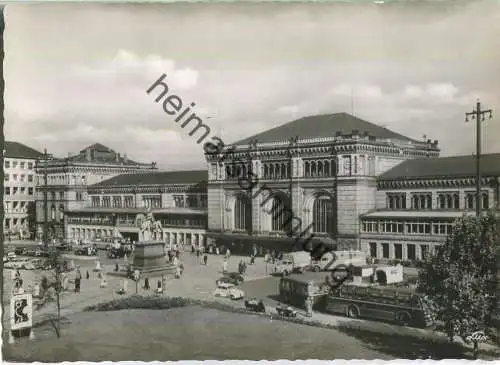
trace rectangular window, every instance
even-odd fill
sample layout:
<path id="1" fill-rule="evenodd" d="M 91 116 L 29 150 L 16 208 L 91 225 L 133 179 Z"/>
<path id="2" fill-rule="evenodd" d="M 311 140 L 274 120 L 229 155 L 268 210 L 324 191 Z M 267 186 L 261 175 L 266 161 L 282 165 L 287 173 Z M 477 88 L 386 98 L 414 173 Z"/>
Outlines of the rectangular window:
<path id="1" fill-rule="evenodd" d="M 416 246 L 413 244 L 407 244 L 407 250 L 408 260 L 415 260 L 416 258 Z"/>
<path id="2" fill-rule="evenodd" d="M 10 161 L 9 160 L 5 160 L 4 164 L 5 168 L 10 168 Z"/>
<path id="3" fill-rule="evenodd" d="M 34 193 L 34 188 L 30 187 L 28 189 L 28 195 L 33 195 Z"/>
<path id="4" fill-rule="evenodd" d="M 371 242 L 369 243 L 370 251 L 370 256 L 373 258 L 377 258 L 377 243 L 375 242 Z"/>
<path id="5" fill-rule="evenodd" d="M 25 168 L 25 162 L 20 162 L 20 168 L 23 169 Z"/>
<path id="6" fill-rule="evenodd" d="M 33 182 L 33 175 L 28 175 L 28 182 Z"/>
<path id="7" fill-rule="evenodd" d="M 395 254 L 395 258 L 398 259 L 402 259 L 402 244 L 394 244 Z"/>
<path id="8" fill-rule="evenodd" d="M 100 205 L 100 197 L 98 196 L 92 196 L 92 207 L 99 207 Z"/>
<path id="9" fill-rule="evenodd" d="M 29 170 L 33 169 L 33 163 L 32 162 L 28 162 L 28 169 L 31 169 Z"/>
<path id="10" fill-rule="evenodd" d="M 111 206 L 111 200 L 110 196 L 104 196 L 103 198 L 103 202 L 102 206 L 108 208 Z"/>
<path id="11" fill-rule="evenodd" d="M 13 162 L 12 160 L 12 166 L 13 168 L 17 168 L 18 164 L 18 162 L 14 160 Z"/>
<path id="12" fill-rule="evenodd" d="M 130 208 L 134 206 L 133 201 L 133 196 L 125 196 L 125 206 L 126 208 Z"/>
<path id="13" fill-rule="evenodd" d="M 385 258 L 389 258 L 389 244 L 387 243 L 382 243 L 382 257 Z"/>
<path id="14" fill-rule="evenodd" d="M 77 192 L 76 195 L 76 200 L 79 201 L 83 200 L 83 194 L 81 192 Z"/>
<path id="15" fill-rule="evenodd" d="M 5 174 L 4 179 L 4 181 L 8 182 L 9 180 L 9 174 Z"/>
<path id="16" fill-rule="evenodd" d="M 184 207 L 185 205 L 185 201 L 184 196 L 180 195 L 175 195 L 173 196 L 174 202 L 174 206 L 177 207 Z"/>
<path id="17" fill-rule="evenodd" d="M 64 192 L 59 192 L 59 200 L 64 200 Z"/>

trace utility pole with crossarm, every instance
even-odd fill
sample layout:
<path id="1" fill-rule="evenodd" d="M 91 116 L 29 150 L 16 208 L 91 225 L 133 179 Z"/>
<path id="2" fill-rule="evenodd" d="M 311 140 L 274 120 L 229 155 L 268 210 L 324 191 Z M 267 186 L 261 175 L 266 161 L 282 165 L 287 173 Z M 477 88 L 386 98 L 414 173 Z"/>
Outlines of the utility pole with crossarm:
<path id="1" fill-rule="evenodd" d="M 481 147 L 481 122 L 485 120 L 485 115 L 488 114 L 490 119 L 492 118 L 492 109 L 482 110 L 480 101 L 478 100 L 476 105 L 476 109 L 471 112 L 465 114 L 466 118 L 465 121 L 468 122 L 470 116 L 472 120 L 476 120 L 476 215 L 479 217 L 481 213 L 481 171 L 480 167 Z"/>

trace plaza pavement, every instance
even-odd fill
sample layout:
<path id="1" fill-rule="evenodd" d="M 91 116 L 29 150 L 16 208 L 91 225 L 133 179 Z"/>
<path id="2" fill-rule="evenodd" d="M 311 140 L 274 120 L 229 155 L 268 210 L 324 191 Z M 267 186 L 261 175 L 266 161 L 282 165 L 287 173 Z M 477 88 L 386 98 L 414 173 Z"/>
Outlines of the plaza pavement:
<path id="1" fill-rule="evenodd" d="M 69 290 L 61 295 L 61 315 L 66 316 L 83 311 L 84 307 L 114 299 L 124 297 L 116 293 L 123 285 L 124 278 L 113 275 L 115 260 L 107 260 L 108 264 L 101 264 L 101 269 L 106 272 L 107 288 L 100 288 L 101 281 L 94 270 L 96 257 L 90 257 L 74 256 L 75 264 L 80 266 L 82 277 L 80 293 L 73 293 L 73 283 L 69 283 Z M 207 265 L 201 265 L 200 259 L 188 252 L 183 252 L 181 258 L 185 268 L 184 273 L 180 279 L 169 277 L 163 295 L 185 297 L 203 300 L 212 300 L 215 287 L 215 281 L 222 276 L 223 255 L 208 255 Z M 249 257 L 230 256 L 228 268 L 230 272 L 236 272 L 241 258 L 247 262 L 246 281 L 250 281 L 267 277 L 266 272 L 266 266 L 262 258 L 256 260 L 256 265 L 248 265 Z M 56 314 L 56 302 L 49 302 L 39 310 L 34 311 L 34 323 L 42 321 Z M 37 276 L 50 275 L 48 272 L 21 270 L 25 290 L 32 286 Z M 8 305 L 12 289 L 11 270 L 5 269 L 4 274 L 4 304 Z M 141 279 L 138 285 L 138 294 L 143 295 L 153 294 L 161 277 L 148 277 L 151 289 L 147 291 L 142 288 L 144 284 L 144 278 Z M 135 294 L 136 286 L 134 280 L 128 280 L 127 289 L 128 294 Z M 75 272 L 69 272 L 68 276 L 70 280 L 74 279 Z M 86 279 L 86 270 L 89 270 L 90 278 Z M 118 260 L 120 265 L 125 264 L 125 260 Z M 271 263 L 267 268 L 271 270 Z"/>
<path id="2" fill-rule="evenodd" d="M 238 308 L 243 308 L 243 301 L 233 301 L 223 298 L 214 298 L 215 280 L 222 276 L 223 255 L 208 255 L 207 266 L 200 263 L 200 258 L 185 251 L 180 258 L 185 267 L 183 275 L 180 279 L 169 277 L 163 294 L 167 296 L 184 297 L 201 300 L 216 301 Z M 94 270 L 96 258 L 76 256 L 74 261 L 80 266 L 82 274 L 81 293 L 73 293 L 73 283 L 69 284 L 69 291 L 62 294 L 61 301 L 61 316 L 66 317 L 76 313 L 82 312 L 85 307 L 124 297 L 116 293 L 123 285 L 124 278 L 110 274 L 106 275 L 107 281 L 107 288 L 100 288 L 101 281 Z M 264 300 L 268 313 L 275 313 L 274 308 L 278 303 L 269 296 L 278 294 L 279 277 L 272 278 L 269 274 L 272 269 L 272 264 L 265 264 L 263 258 L 257 258 L 254 265 L 248 265 L 249 257 L 231 256 L 228 267 L 230 272 L 237 272 L 239 260 L 243 260 L 248 263 L 244 282 L 242 286 L 247 298 L 254 297 Z M 354 328 L 379 333 L 415 336 L 426 338 L 444 338 L 444 334 L 437 333 L 427 330 L 400 326 L 382 322 L 359 319 L 354 319 L 315 312 L 312 318 L 306 317 L 304 311 L 299 309 L 298 313 L 302 320 L 313 325 Z M 33 320 L 35 324 L 52 317 L 56 314 L 56 302 L 49 302 L 39 310 L 34 311 Z M 162 278 L 153 276 L 149 278 L 150 290 L 143 290 L 144 278 L 138 283 L 137 293 L 141 295 L 152 295 L 157 286 L 157 281 Z M 4 304 L 8 305 L 12 287 L 11 270 L 4 270 Z M 36 275 L 47 275 L 47 272 L 21 271 L 25 289 L 32 284 Z M 114 273 L 114 260 L 108 260 L 107 264 L 101 264 L 101 268 L 107 273 Z M 134 280 L 128 280 L 128 295 L 134 294 L 137 290 Z M 481 344 L 482 348 L 498 351 L 497 347 Z M 90 276 L 88 280 L 84 277 L 88 269 Z M 74 280 L 74 271 L 68 277 Z M 120 260 L 119 264 L 125 264 L 124 260 Z M 4 318 L 8 319 L 10 312 Z"/>

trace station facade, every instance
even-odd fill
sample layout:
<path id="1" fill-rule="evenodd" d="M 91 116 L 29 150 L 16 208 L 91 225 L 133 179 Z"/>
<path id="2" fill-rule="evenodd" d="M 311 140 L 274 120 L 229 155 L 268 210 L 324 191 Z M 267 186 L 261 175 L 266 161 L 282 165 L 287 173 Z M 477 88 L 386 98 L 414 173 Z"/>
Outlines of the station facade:
<path id="1" fill-rule="evenodd" d="M 367 249 L 361 234 L 362 223 L 365 215 L 377 210 L 380 195 L 378 178 L 406 160 L 437 158 L 440 152 L 437 141 L 417 141 L 374 124 L 345 113 L 305 117 L 226 146 L 221 154 L 207 154 L 208 169 L 208 235 L 211 240 L 244 252 L 270 250 L 296 251 L 301 249 L 300 244 L 317 240 L 331 244 L 338 249 Z M 252 183 L 248 183 L 248 173 L 253 177 Z"/>

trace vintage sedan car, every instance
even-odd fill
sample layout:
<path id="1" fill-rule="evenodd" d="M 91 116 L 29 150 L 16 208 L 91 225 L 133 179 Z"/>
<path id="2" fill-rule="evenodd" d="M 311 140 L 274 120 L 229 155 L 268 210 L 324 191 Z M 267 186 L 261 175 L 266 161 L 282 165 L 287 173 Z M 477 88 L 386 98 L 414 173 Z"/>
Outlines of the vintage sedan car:
<path id="1" fill-rule="evenodd" d="M 276 311 L 278 314 L 279 315 L 285 317 L 295 317 L 297 316 L 297 312 L 292 307 L 284 305 L 280 305 L 276 307 Z"/>
<path id="2" fill-rule="evenodd" d="M 229 298 L 233 300 L 237 300 L 245 298 L 244 297 L 244 292 L 233 284 L 229 283 L 220 283 L 217 287 L 214 292 L 214 296 L 216 297 L 220 297 Z"/>
<path id="3" fill-rule="evenodd" d="M 218 285 L 220 283 L 228 283 L 236 285 L 240 285 L 244 280 L 243 276 L 238 273 L 227 273 L 222 277 L 216 280 L 216 285 Z"/>
<path id="4" fill-rule="evenodd" d="M 249 311 L 257 312 L 260 313 L 264 313 L 265 311 L 265 306 L 263 302 L 263 300 L 258 300 L 254 298 L 253 298 L 249 300 L 245 300 L 244 304 L 246 309 Z"/>

